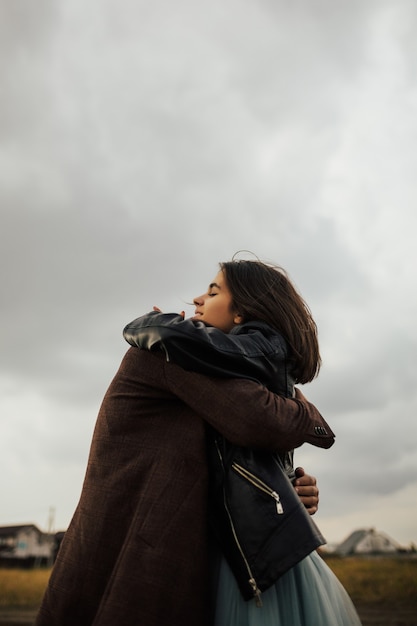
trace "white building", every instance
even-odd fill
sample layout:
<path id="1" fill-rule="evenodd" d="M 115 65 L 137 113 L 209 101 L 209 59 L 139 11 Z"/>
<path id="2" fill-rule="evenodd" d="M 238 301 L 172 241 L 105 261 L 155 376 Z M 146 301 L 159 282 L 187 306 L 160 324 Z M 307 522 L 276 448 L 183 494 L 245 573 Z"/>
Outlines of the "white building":
<path id="1" fill-rule="evenodd" d="M 0 561 L 2 564 L 13 563 L 31 563 L 49 561 L 53 558 L 55 546 L 55 536 L 41 531 L 33 524 L 21 525 L 0 527 Z"/>
<path id="2" fill-rule="evenodd" d="M 345 540 L 336 547 L 335 553 L 343 556 L 352 555 L 375 554 L 396 554 L 404 549 L 394 540 L 384 533 L 372 528 L 368 529 L 363 529 L 352 532 Z"/>

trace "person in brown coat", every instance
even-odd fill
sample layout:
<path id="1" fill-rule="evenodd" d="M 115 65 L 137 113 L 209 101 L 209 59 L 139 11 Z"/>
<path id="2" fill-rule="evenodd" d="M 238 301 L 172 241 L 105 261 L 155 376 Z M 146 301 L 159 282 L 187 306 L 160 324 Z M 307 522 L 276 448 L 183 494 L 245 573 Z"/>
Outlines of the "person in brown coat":
<path id="1" fill-rule="evenodd" d="M 188 371 L 166 361 L 163 354 L 129 348 L 102 402 L 94 432 L 86 474 L 80 500 L 60 548 L 36 621 L 36 626 L 205 626 L 209 624 L 209 595 L 207 513 L 207 493 L 208 475 L 205 445 L 205 422 L 209 424 L 237 445 L 289 450 L 307 441 L 315 442 L 322 427 L 333 437 L 332 432 L 317 410 L 299 392 L 295 399 L 286 399 L 270 392 L 264 387 L 250 380 L 212 378 Z M 315 480 L 306 476 L 300 491 L 315 510 L 318 500 Z"/>

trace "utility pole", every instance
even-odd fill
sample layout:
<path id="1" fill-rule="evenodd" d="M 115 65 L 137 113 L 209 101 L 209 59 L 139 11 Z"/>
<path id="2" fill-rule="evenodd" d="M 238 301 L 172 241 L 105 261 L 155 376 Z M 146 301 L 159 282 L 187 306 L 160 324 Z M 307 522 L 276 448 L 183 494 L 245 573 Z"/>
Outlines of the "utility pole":
<path id="1" fill-rule="evenodd" d="M 50 507 L 49 510 L 48 522 L 47 529 L 48 534 L 52 534 L 53 530 L 54 530 L 55 520 L 55 509 L 54 507 Z"/>
<path id="2" fill-rule="evenodd" d="M 55 508 L 50 506 L 49 511 L 47 529 L 48 536 L 49 550 L 49 556 L 47 560 L 49 568 L 53 566 L 54 559 L 55 538 L 53 538 L 53 532 L 55 525 Z"/>

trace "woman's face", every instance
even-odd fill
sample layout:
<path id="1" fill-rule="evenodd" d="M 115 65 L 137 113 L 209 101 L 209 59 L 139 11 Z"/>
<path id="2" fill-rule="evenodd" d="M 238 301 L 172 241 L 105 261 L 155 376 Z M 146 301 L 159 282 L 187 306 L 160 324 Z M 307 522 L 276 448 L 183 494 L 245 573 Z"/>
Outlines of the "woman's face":
<path id="1" fill-rule="evenodd" d="M 207 292 L 193 300 L 196 307 L 195 312 L 195 316 L 191 319 L 203 321 L 206 324 L 213 326 L 227 333 L 232 329 L 235 324 L 241 323 L 242 319 L 232 308 L 232 297 L 227 285 L 224 274 L 220 271 L 209 286 Z"/>

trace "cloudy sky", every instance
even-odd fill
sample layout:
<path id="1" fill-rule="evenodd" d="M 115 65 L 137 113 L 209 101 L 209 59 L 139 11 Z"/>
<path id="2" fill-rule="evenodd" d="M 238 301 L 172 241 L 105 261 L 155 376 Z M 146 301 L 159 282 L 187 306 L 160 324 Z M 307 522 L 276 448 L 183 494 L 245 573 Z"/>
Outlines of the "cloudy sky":
<path id="1" fill-rule="evenodd" d="M 318 380 L 302 389 L 321 410 L 337 434 L 337 443 L 329 452 L 306 446 L 297 451 L 296 462 L 318 477 L 322 503 L 316 520 L 330 542 L 342 541 L 353 529 L 374 526 L 406 546 L 417 541 L 417 439 L 416 286 L 417 38 L 417 6 L 414 0 L 210 0 L 118 0 L 0 0 L 1 141 L 0 146 L 0 271 L 1 275 L 0 382 L 0 525 L 33 522 L 46 529 L 52 516 L 54 529 L 65 529 L 78 502 L 93 428 L 101 400 L 127 348 L 121 334 L 124 324 L 157 305 L 165 311 L 193 310 L 186 303 L 203 291 L 217 271 L 217 263 L 243 248 L 285 267 L 312 309 L 319 328 L 324 366 Z"/>

